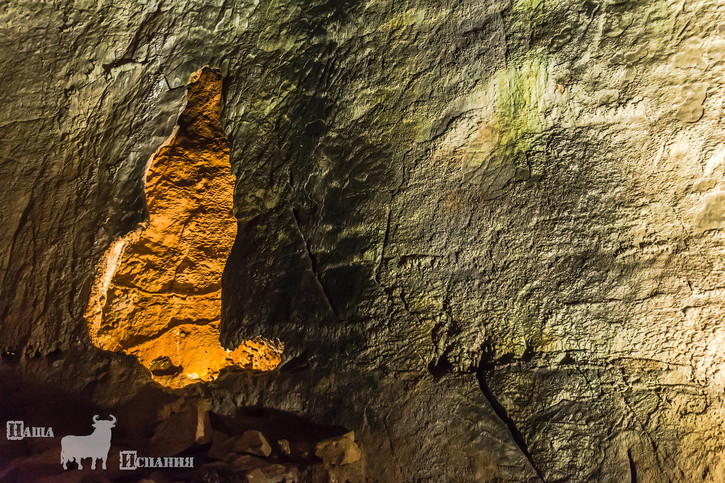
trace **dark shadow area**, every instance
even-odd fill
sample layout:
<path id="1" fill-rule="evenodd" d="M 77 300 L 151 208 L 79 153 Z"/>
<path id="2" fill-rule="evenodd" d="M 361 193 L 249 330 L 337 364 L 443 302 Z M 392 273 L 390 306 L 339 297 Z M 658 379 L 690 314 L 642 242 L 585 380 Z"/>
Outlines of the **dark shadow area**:
<path id="1" fill-rule="evenodd" d="M 236 434 L 251 429 L 260 431 L 271 441 L 277 441 L 282 439 L 298 442 L 304 441 L 311 442 L 317 442 L 324 439 L 340 436 L 350 431 L 342 426 L 317 424 L 288 412 L 259 406 L 238 407 L 236 414 L 229 416 L 211 415 L 212 425 L 229 434 Z"/>

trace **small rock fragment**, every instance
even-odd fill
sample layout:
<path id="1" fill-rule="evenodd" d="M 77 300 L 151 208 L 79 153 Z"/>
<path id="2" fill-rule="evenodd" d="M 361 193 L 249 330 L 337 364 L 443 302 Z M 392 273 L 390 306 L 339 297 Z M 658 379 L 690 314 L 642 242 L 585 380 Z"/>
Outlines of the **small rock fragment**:
<path id="1" fill-rule="evenodd" d="M 361 451 L 354 439 L 354 431 L 338 437 L 325 439 L 319 442 L 316 447 L 315 454 L 326 463 L 335 466 L 339 466 L 357 462 L 361 457 Z"/>
<path id="2" fill-rule="evenodd" d="M 218 451 L 223 451 L 228 455 L 232 454 L 245 453 L 264 457 L 268 457 L 271 453 L 271 446 L 261 432 L 254 430 L 245 431 L 241 436 L 232 437 L 222 444 Z M 216 450 L 214 455 L 218 454 Z"/>

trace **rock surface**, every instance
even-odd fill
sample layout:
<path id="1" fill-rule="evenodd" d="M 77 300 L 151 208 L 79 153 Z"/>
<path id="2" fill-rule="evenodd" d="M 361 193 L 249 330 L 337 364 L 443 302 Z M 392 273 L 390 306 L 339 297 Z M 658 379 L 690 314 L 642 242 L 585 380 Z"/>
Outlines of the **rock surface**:
<path id="1" fill-rule="evenodd" d="M 235 440 L 230 449 L 235 452 L 247 453 L 260 456 L 267 457 L 271 454 L 271 447 L 262 433 L 255 430 L 251 430 L 243 433 L 239 438 Z"/>
<path id="2" fill-rule="evenodd" d="M 361 457 L 361 452 L 357 444 L 355 443 L 354 432 L 350 432 L 335 438 L 329 438 L 319 442 L 316 446 L 315 454 L 326 463 L 335 466 L 341 466 L 350 464 L 359 461 Z"/>
<path id="3" fill-rule="evenodd" d="M 157 428 L 150 443 L 157 453 L 174 456 L 186 451 L 196 445 L 205 445 L 212 442 L 214 432 L 212 428 L 208 411 L 209 407 L 205 400 L 195 400 L 184 405 L 180 410 L 168 416 Z"/>
<path id="4" fill-rule="evenodd" d="M 206 67 L 193 74 L 187 87 L 186 105 L 172 134 L 150 159 L 145 178 L 145 189 L 149 221 L 112 244 L 99 268 L 85 315 L 93 342 L 100 348 L 134 354 L 165 385 L 177 387 L 216 377 L 221 369 L 234 364 L 260 370 L 271 370 L 280 362 L 281 346 L 261 339 L 242 341 L 234 351 L 226 351 L 219 343 L 221 275 L 235 237 L 236 221 L 232 211 L 234 179 L 230 172 L 228 143 L 220 121 L 222 80 L 220 70 Z M 160 359 L 168 362 L 168 368 L 155 369 Z"/>
<path id="5" fill-rule="evenodd" d="M 104 370 L 84 364 L 71 374 L 69 370 L 87 354 L 75 354 L 71 351 L 56 359 L 51 368 L 45 367 L 46 358 L 36 358 L 7 365 L 5 360 L 0 365 L 0 419 L 44 424 L 54 429 L 55 436 L 47 438 L 27 438 L 17 441 L 0 438 L 0 480 L 4 482 L 133 481 L 154 481 L 158 483 L 198 481 L 217 481 L 225 483 L 236 481 L 292 482 L 345 481 L 360 483 L 365 481 L 365 469 L 360 463 L 331 468 L 319 459 L 300 452 L 298 448 L 313 448 L 321 441 L 342 434 L 343 428 L 316 424 L 288 413 L 258 407 L 236 408 L 231 415 L 209 411 L 209 404 L 189 387 L 186 396 L 153 383 L 132 387 L 144 378 L 138 376 L 106 385 L 95 381 L 83 391 L 71 386 L 92 372 L 101 373 L 101 378 L 113 376 Z M 62 437 L 87 431 L 95 414 L 110 414 L 110 405 L 118 423 L 113 429 L 106 471 L 99 464 L 93 471 L 87 463 L 81 471 L 71 462 L 66 472 L 59 463 Z M 120 451 L 130 451 L 143 456 L 193 458 L 193 467 L 177 468 L 139 467 L 134 470 L 120 469 Z M 290 453 L 265 444 L 266 435 L 292 441 Z M 116 363 L 132 358 L 119 354 L 113 354 Z M 32 373 L 36 378 L 27 381 L 17 376 Z M 258 454 L 243 453 L 239 451 L 252 451 Z"/>
<path id="6" fill-rule="evenodd" d="M 0 144 L 0 223 L 0 344 L 10 358 L 82 349 L 90 344 L 84 315 L 96 270 L 110 245 L 146 218 L 143 177 L 147 160 L 173 131 L 191 74 L 207 65 L 219 68 L 224 78 L 222 118 L 229 141 L 238 232 L 222 281 L 221 342 L 230 349 L 253 337 L 279 338 L 286 346 L 282 367 L 270 374 L 229 373 L 206 387 L 215 413 L 230 413 L 240 406 L 267 406 L 354 430 L 372 481 L 535 481 L 722 481 L 724 475 L 725 277 L 723 196 L 725 169 L 725 4 L 709 0 L 555 0 L 335 1 L 117 1 L 107 2 L 6 3 L 0 6 Z M 114 355 L 102 362 L 89 358 L 77 373 L 92 379 L 93 366 L 120 364 Z M 73 383 L 78 391 L 110 381 Z"/>

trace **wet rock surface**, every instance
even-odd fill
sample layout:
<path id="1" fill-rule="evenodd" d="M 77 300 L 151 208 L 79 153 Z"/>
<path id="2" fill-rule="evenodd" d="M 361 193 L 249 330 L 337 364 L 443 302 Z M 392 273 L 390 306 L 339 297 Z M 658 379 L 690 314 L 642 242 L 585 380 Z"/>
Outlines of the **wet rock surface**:
<path id="1" fill-rule="evenodd" d="M 83 317 L 97 266 L 110 244 L 145 219 L 143 174 L 147 160 L 173 131 L 191 74 L 207 65 L 219 68 L 224 79 L 222 119 L 230 145 L 237 237 L 222 280 L 221 339 L 228 349 L 252 337 L 279 338 L 286 346 L 281 367 L 268 375 L 232 370 L 198 391 L 209 401 L 211 414 L 233 415 L 239 407 L 265 406 L 354 431 L 367 477 L 375 481 L 447 480 L 452 481 L 628 481 L 721 481 L 723 477 L 723 390 L 725 383 L 723 307 L 723 231 L 725 6 L 715 1 L 557 1 L 329 2 L 185 2 L 140 2 L 33 4 L 7 3 L 1 6 L 0 109 L 0 218 L 0 342 L 19 381 L 51 374 L 55 363 L 78 374 L 66 390 L 88 397 L 121 380 L 137 395 L 147 374 L 130 360 L 106 354 L 52 359 L 90 345 Z M 295 455 L 293 440 L 271 431 L 268 442 L 287 439 Z M 106 408 L 124 398 L 107 394 Z M 214 471 L 236 473 L 220 462 Z"/>

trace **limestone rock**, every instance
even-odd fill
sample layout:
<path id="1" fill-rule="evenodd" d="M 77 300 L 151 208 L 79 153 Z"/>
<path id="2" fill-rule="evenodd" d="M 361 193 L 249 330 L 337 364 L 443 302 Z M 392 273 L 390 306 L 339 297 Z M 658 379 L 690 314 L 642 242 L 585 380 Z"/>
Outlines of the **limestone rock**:
<path id="1" fill-rule="evenodd" d="M 278 350 L 267 340 L 244 341 L 233 351 L 226 351 L 219 343 L 221 275 L 235 236 L 236 224 L 232 211 L 234 179 L 229 170 L 229 146 L 221 125 L 221 74 L 219 69 L 205 67 L 192 75 L 187 88 L 187 103 L 180 115 L 177 127 L 150 160 L 145 179 L 145 192 L 150 221 L 111 245 L 97 274 L 86 312 L 94 344 L 106 350 L 122 350 L 139 358 L 163 384 L 178 387 L 214 378 L 221 369 L 235 364 L 262 370 L 273 369 L 279 361 Z"/>
<path id="2" fill-rule="evenodd" d="M 334 466 L 340 466 L 354 463 L 360 460 L 362 454 L 359 447 L 355 442 L 354 436 L 354 432 L 350 432 L 338 437 L 325 439 L 317 444 L 315 451 L 315 455 L 327 463 Z"/>
<path id="3" fill-rule="evenodd" d="M 682 96 L 684 99 L 674 115 L 681 121 L 690 123 L 699 121 L 702 117 L 704 113 L 704 109 L 702 106 L 707 94 L 707 85 L 702 83 L 684 86 L 682 90 Z"/>
<path id="4" fill-rule="evenodd" d="M 194 400 L 184 406 L 177 412 L 173 414 L 159 424 L 151 441 L 152 447 L 166 455 L 176 455 L 196 445 L 204 445 L 212 442 L 213 432 L 209 416 L 209 406 L 206 400 Z"/>
<path id="5" fill-rule="evenodd" d="M 717 229 L 725 228 L 725 192 L 719 191 L 705 195 L 702 203 L 702 210 L 697 214 L 696 221 L 697 227 L 702 230 Z"/>
<path id="6" fill-rule="evenodd" d="M 218 431 L 214 432 L 212 444 L 208 452 L 209 456 L 216 459 L 229 461 L 235 457 L 238 453 L 245 453 L 264 457 L 268 457 L 272 451 L 271 447 L 267 440 L 261 432 L 256 430 L 248 430 L 237 436 L 228 437 L 227 435 Z"/>
<path id="7" fill-rule="evenodd" d="M 95 277 L 118 243 L 151 217 L 146 201 L 148 162 L 177 128 L 178 140 L 194 145 L 222 133 L 228 142 L 212 160 L 232 199 L 234 240 L 226 263 L 216 244 L 192 243 L 181 234 L 182 220 L 168 220 L 191 253 L 162 253 L 174 262 L 147 273 L 163 274 L 141 291 L 132 283 L 113 283 L 119 324 L 137 318 L 132 297 L 158 308 L 166 346 L 174 347 L 176 327 L 230 350 L 258 336 L 283 342 L 289 367 L 264 374 L 228 373 L 215 382 L 185 387 L 211 398 L 217 414 L 231 415 L 242 406 L 270 408 L 356 431 L 368 479 L 375 481 L 630 481 L 721 480 L 725 430 L 723 359 L 725 288 L 721 202 L 725 99 L 725 2 L 710 0 L 514 1 L 279 0 L 275 2 L 167 0 L 4 2 L 0 8 L 0 346 L 1 362 L 29 381 L 58 377 L 78 399 L 111 405 L 127 401 L 148 376 L 118 355 L 94 351 L 85 316 Z M 204 151 L 186 149 L 166 175 L 181 182 L 153 194 L 176 214 L 194 213 L 174 204 L 180 191 L 206 194 L 181 168 L 209 181 Z M 182 116 L 190 77 L 208 65 L 215 73 L 219 107 L 213 119 L 196 108 Z M 177 313 L 165 312 L 157 289 L 198 300 L 205 318 L 191 318 L 182 299 Z M 186 274 L 203 267 L 207 250 L 221 279 L 198 294 Z M 229 241 L 228 231 L 218 231 L 209 239 Z M 123 273 L 146 273 L 129 264 Z M 230 169 L 217 157 L 227 151 Z M 86 356 L 67 361 L 70 351 Z"/>
<path id="8" fill-rule="evenodd" d="M 219 460 L 224 460 L 228 453 L 229 442 L 230 438 L 226 433 L 219 431 L 213 431 L 212 436 L 212 442 L 207 454 L 211 458 Z"/>
<path id="9" fill-rule="evenodd" d="M 256 430 L 250 430 L 245 432 L 240 436 L 236 437 L 231 440 L 229 448 L 231 453 L 246 453 L 266 457 L 271 454 L 271 447 L 267 440 L 261 432 Z"/>
<path id="10" fill-rule="evenodd" d="M 151 361 L 149 365 L 149 369 L 154 375 L 161 376 L 176 375 L 182 368 L 179 366 L 175 366 L 171 360 L 168 356 L 159 356 Z"/>

